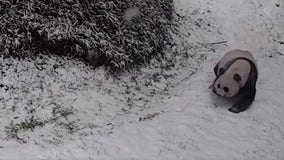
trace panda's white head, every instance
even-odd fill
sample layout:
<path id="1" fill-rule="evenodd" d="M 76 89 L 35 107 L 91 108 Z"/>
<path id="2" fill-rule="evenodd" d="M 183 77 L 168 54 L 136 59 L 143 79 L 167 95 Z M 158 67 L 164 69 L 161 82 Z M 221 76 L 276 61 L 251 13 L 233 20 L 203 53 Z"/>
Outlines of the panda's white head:
<path id="1" fill-rule="evenodd" d="M 221 72 L 219 76 L 216 79 L 213 85 L 212 91 L 216 94 L 220 96 L 227 97 L 232 97 L 238 94 L 239 91 L 241 87 L 243 87 L 248 79 L 250 71 L 250 64 L 245 60 L 237 60 L 225 71 L 220 68 Z"/>
<path id="2" fill-rule="evenodd" d="M 240 78 L 240 75 L 236 74 L 232 75 L 227 73 L 222 74 L 224 75 L 219 76 L 214 83 L 214 85 L 212 91 L 216 94 L 220 96 L 227 97 L 232 97 L 238 93 L 239 91 L 240 86 L 238 82 Z"/>

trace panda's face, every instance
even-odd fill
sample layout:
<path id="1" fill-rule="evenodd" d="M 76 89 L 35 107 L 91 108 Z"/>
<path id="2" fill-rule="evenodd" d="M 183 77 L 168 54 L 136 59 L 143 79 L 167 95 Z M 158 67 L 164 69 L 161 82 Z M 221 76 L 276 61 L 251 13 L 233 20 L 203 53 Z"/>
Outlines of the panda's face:
<path id="1" fill-rule="evenodd" d="M 226 73 L 222 75 L 218 77 L 218 78 L 214 83 L 214 85 L 212 91 L 216 94 L 220 96 L 227 97 L 232 97 L 238 93 L 240 85 L 239 87 L 240 76 L 237 74 L 226 74 Z"/>

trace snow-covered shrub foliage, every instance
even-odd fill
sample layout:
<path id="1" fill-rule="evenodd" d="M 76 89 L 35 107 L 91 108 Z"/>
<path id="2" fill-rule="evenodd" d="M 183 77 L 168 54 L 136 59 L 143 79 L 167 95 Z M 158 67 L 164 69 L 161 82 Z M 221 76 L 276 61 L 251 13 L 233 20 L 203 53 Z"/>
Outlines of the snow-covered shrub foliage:
<path id="1" fill-rule="evenodd" d="M 172 13 L 172 0 L 27 0 L 23 1 L 19 0 L 4 0 L 0 2 L 0 49 L 2 54 L 12 56 L 25 56 L 40 53 L 49 53 L 79 58 L 90 62 L 93 66 L 104 65 L 109 66 L 115 69 L 127 68 L 136 64 L 144 63 L 152 57 L 162 52 L 165 44 L 169 39 L 167 32 L 167 26 L 170 22 Z M 130 8 L 138 8 L 140 13 L 131 19 L 126 19 L 124 13 Z"/>

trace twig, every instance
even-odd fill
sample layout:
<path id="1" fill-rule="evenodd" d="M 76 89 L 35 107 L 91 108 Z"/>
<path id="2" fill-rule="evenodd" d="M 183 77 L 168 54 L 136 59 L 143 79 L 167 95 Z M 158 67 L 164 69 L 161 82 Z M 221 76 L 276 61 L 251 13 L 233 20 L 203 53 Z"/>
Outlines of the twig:
<path id="1" fill-rule="evenodd" d="M 208 45 L 213 45 L 220 44 L 227 43 L 227 41 L 221 41 L 219 42 L 208 43 L 204 43 Z"/>

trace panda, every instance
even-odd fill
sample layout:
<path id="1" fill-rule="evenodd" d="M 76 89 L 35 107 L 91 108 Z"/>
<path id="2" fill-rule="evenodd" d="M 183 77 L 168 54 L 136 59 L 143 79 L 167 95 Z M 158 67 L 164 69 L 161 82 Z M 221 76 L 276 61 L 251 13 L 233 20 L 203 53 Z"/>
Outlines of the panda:
<path id="1" fill-rule="evenodd" d="M 256 62 L 254 58 L 251 53 L 247 51 L 237 50 L 232 50 L 224 55 L 220 61 L 216 64 L 214 68 L 214 72 L 216 76 L 212 87 L 212 91 L 217 95 L 224 97 L 235 97 L 236 99 L 233 106 L 228 110 L 234 113 L 238 113 L 247 110 L 254 100 L 256 92 L 256 84 L 258 76 L 258 70 Z"/>

